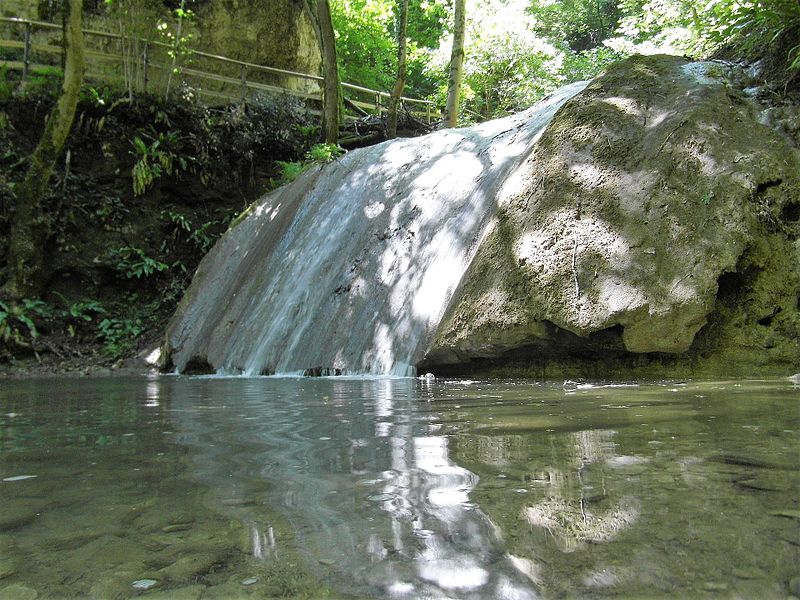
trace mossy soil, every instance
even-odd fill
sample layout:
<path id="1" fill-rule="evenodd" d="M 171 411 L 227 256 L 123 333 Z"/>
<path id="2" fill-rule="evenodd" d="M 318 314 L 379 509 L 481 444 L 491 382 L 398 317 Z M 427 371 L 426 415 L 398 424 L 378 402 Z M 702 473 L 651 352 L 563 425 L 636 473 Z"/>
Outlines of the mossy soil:
<path id="1" fill-rule="evenodd" d="M 226 229 L 231 220 L 279 179 L 277 160 L 295 161 L 306 149 L 313 131 L 303 106 L 285 97 L 263 97 L 245 106 L 210 108 L 179 101 L 167 103 L 152 97 L 128 98 L 86 85 L 76 114 L 72 132 L 52 177 L 45 203 L 49 236 L 45 251 L 44 294 L 8 311 L 0 337 L 0 375 L 92 370 L 122 365 L 149 347 L 154 347 L 203 254 Z M 14 190 L 25 175 L 29 158 L 57 95 L 57 79 L 34 78 L 22 93 L 6 75 L 0 94 L 0 277 L 5 280 L 7 245 L 15 204 Z"/>

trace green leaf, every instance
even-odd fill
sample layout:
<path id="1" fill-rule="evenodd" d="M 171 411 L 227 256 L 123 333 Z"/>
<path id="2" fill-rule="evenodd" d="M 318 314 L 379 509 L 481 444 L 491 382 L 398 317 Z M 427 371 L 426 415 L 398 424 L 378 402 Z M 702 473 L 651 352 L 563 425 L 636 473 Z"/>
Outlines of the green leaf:
<path id="1" fill-rule="evenodd" d="M 26 325 L 32 338 L 38 337 L 38 332 L 34 323 L 30 318 L 23 314 L 16 315 L 16 319 Z"/>

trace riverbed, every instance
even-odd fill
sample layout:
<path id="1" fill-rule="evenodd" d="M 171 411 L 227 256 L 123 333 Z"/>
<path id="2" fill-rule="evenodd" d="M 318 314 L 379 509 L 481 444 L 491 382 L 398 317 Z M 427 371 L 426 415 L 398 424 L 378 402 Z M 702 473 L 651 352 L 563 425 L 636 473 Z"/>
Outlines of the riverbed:
<path id="1" fill-rule="evenodd" d="M 189 377 L 154 375 L 135 377 L 55 378 L 3 381 L 0 390 L 0 598 L 398 598 L 523 599 L 573 597 L 736 597 L 783 598 L 800 592 L 800 389 L 788 379 L 757 381 L 566 382 L 435 380 L 408 378 L 296 378 Z"/>

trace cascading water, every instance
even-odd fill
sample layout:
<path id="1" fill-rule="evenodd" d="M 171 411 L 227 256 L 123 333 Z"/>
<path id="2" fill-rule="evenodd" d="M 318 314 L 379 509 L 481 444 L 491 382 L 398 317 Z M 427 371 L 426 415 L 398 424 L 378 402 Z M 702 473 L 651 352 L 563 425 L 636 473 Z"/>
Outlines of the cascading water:
<path id="1" fill-rule="evenodd" d="M 514 172 L 532 150 L 537 138 L 561 105 L 585 87 L 584 83 L 568 85 L 526 112 L 469 128 L 442 131 L 417 139 L 401 139 L 354 151 L 333 163 L 306 173 L 293 183 L 265 196 L 247 217 L 229 231 L 204 259 L 168 330 L 163 361 L 183 372 L 201 364 L 205 370 L 252 375 L 267 373 L 358 373 L 411 375 L 425 351 L 457 287 L 500 204 L 514 191 Z"/>

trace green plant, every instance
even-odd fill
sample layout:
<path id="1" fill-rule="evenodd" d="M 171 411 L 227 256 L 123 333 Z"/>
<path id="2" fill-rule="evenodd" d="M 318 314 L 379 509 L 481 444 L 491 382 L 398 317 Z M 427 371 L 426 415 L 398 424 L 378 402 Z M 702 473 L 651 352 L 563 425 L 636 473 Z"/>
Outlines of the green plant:
<path id="1" fill-rule="evenodd" d="M 60 93 L 61 82 L 63 78 L 63 70 L 59 67 L 46 67 L 40 67 L 32 68 L 24 87 L 24 94 L 27 96 L 48 96 L 55 99 Z"/>
<path id="2" fill-rule="evenodd" d="M 82 300 L 69 303 L 64 296 L 56 292 L 66 306 L 61 316 L 63 317 L 67 333 L 72 338 L 77 337 L 80 329 L 84 326 L 92 322 L 98 315 L 107 313 L 101 302 L 95 300 Z"/>
<path id="3" fill-rule="evenodd" d="M 280 171 L 279 183 L 284 184 L 293 181 L 306 169 L 307 165 L 297 161 L 276 161 Z"/>
<path id="4" fill-rule="evenodd" d="M 800 70 L 800 44 L 790 49 L 788 53 L 788 59 L 792 61 L 789 65 L 789 70 Z"/>
<path id="5" fill-rule="evenodd" d="M 0 299 L 0 342 L 9 347 L 31 348 L 39 334 L 35 321 L 38 318 L 50 318 L 53 314 L 53 310 L 50 305 L 40 300 L 23 299 L 20 303 L 6 303 Z"/>
<path id="6" fill-rule="evenodd" d="M 7 66 L 0 66 L 0 101 L 4 102 L 12 98 L 14 90 L 18 83 L 11 77 Z"/>
<path id="7" fill-rule="evenodd" d="M 209 234 L 209 229 L 218 222 L 210 221 L 204 223 L 196 229 L 184 214 L 171 210 L 164 210 L 161 217 L 175 225 L 172 235 L 174 239 L 182 230 L 185 233 L 187 238 L 202 252 L 206 252 L 213 244 L 216 238 Z"/>
<path id="8" fill-rule="evenodd" d="M 149 276 L 156 272 L 160 272 L 168 269 L 168 265 L 146 255 L 143 250 L 135 247 L 126 246 L 112 251 L 113 258 L 116 260 L 115 265 L 116 270 L 124 275 L 128 280 L 134 278 L 139 279 L 145 276 Z"/>
<path id="9" fill-rule="evenodd" d="M 320 127 L 317 125 L 298 125 L 296 128 L 297 133 L 302 137 L 305 145 L 310 145 L 311 141 L 318 138 L 320 134 Z"/>
<path id="10" fill-rule="evenodd" d="M 105 106 L 108 102 L 110 98 L 109 88 L 105 87 L 100 90 L 92 86 L 84 86 L 81 91 L 81 101 L 85 102 L 93 106 L 98 107 Z"/>
<path id="11" fill-rule="evenodd" d="M 120 197 L 108 195 L 104 195 L 99 206 L 95 209 L 94 213 L 100 220 L 106 230 L 111 230 L 115 222 L 123 221 L 130 212 Z"/>
<path id="12" fill-rule="evenodd" d="M 191 21 L 194 17 L 194 13 L 186 7 L 187 0 L 180 0 L 179 7 L 173 10 L 174 20 L 174 28 L 166 21 L 160 21 L 156 27 L 159 34 L 169 47 L 167 53 L 171 59 L 171 65 L 165 93 L 165 97 L 169 97 L 172 76 L 181 74 L 181 62 L 186 60 L 191 52 L 189 44 L 193 38 L 193 33 L 185 33 L 184 21 Z"/>
<path id="13" fill-rule="evenodd" d="M 319 143 L 311 147 L 311 148 L 306 155 L 306 160 L 315 163 L 327 163 L 339 157 L 346 151 L 337 144 Z"/>
<path id="14" fill-rule="evenodd" d="M 768 3 L 761 0 L 740 0 L 736 2 L 721 2 L 717 0 L 710 2 L 707 6 L 709 13 L 706 18 L 706 36 L 717 45 L 729 44 L 732 40 L 741 52 L 746 55 L 756 52 L 762 52 L 765 46 L 771 46 L 783 35 L 792 30 L 797 31 L 800 26 L 800 4 L 795 0 L 772 0 Z M 791 60 L 791 55 L 798 47 L 790 49 L 787 58 Z M 790 65 L 790 69 L 797 63 L 796 59 Z"/>
<path id="15" fill-rule="evenodd" d="M 313 146 L 305 155 L 305 159 L 303 162 L 293 161 L 276 161 L 280 171 L 279 185 L 288 183 L 296 179 L 301 174 L 311 166 L 315 164 L 324 164 L 330 162 L 345 153 L 345 150 L 336 144 L 318 143 Z"/>
<path id="16" fill-rule="evenodd" d="M 105 354 L 112 358 L 116 358 L 123 354 L 132 347 L 134 341 L 142 332 L 144 328 L 140 319 L 129 319 L 105 318 L 98 325 L 98 332 L 97 339 L 103 342 L 104 346 L 103 350 Z"/>
<path id="17" fill-rule="evenodd" d="M 141 196 L 164 171 L 169 175 L 173 175 L 176 163 L 181 170 L 186 170 L 188 165 L 186 158 L 178 154 L 175 149 L 178 144 L 178 132 L 171 131 L 165 134 L 160 132 L 149 145 L 140 136 L 135 136 L 132 142 L 137 160 L 132 169 L 132 180 L 134 195 Z"/>

